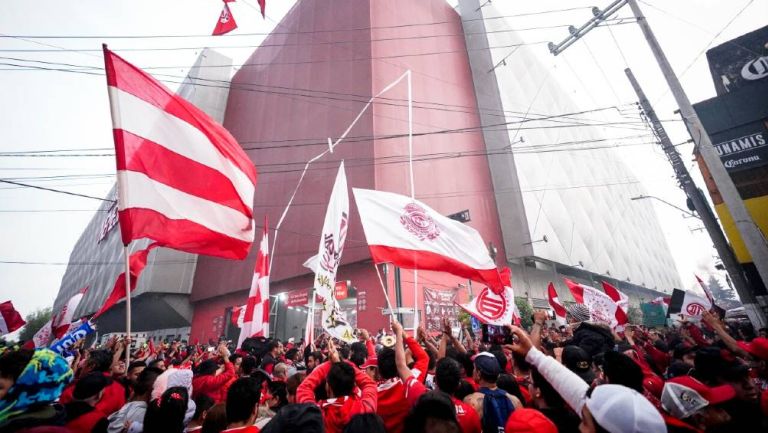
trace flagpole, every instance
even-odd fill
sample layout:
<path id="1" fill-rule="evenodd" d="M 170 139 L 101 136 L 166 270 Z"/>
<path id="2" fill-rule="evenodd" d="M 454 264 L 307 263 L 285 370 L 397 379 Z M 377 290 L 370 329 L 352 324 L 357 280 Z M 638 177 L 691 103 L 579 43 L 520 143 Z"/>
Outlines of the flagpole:
<path id="1" fill-rule="evenodd" d="M 394 312 L 388 296 L 388 294 L 382 278 L 379 270 L 378 265 L 374 264 L 380 284 L 386 301 L 387 306 L 390 312 L 390 320 L 393 321 L 394 319 Z M 386 262 L 384 266 L 387 266 Z"/>
<path id="2" fill-rule="evenodd" d="M 130 269 L 129 244 L 124 244 L 125 267 L 126 297 L 126 338 L 125 355 L 126 369 L 130 364 L 130 343 L 129 345 L 131 334 L 131 290 Z"/>
<path id="3" fill-rule="evenodd" d="M 408 136 L 409 158 L 409 163 L 411 198 L 415 200 L 415 189 L 413 165 L 413 118 L 412 95 L 412 73 L 410 69 L 407 72 L 408 109 Z M 417 267 L 414 271 L 414 316 L 413 323 L 414 335 L 416 335 L 416 331 L 419 325 L 418 291 L 418 271 Z"/>

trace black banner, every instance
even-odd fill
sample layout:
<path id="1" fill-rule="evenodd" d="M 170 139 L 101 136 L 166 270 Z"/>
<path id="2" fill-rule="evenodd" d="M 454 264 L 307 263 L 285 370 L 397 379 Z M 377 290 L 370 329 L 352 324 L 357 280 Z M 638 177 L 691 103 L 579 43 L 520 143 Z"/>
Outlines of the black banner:
<path id="1" fill-rule="evenodd" d="M 722 95 L 761 79 L 768 78 L 768 49 L 766 45 L 768 41 L 768 26 L 766 26 L 715 47 L 706 52 L 710 70 L 716 89 L 717 95 Z"/>

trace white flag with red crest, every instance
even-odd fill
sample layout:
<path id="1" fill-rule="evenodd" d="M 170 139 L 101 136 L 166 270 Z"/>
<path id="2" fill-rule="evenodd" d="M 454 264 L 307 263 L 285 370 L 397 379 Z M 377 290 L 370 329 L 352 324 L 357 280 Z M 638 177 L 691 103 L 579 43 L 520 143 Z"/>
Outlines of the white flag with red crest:
<path id="1" fill-rule="evenodd" d="M 254 273 L 248 299 L 246 304 L 243 321 L 237 347 L 240 347 L 245 339 L 254 336 L 258 336 L 269 337 L 269 310 L 270 306 L 269 291 L 269 270 L 268 223 L 266 216 L 264 220 L 263 234 L 257 255 Z"/>

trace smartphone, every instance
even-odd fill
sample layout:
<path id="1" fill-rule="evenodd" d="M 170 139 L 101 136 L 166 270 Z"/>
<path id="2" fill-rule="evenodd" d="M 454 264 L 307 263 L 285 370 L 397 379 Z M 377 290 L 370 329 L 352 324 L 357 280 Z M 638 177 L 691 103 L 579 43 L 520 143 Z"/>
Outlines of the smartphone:
<path id="1" fill-rule="evenodd" d="M 482 337 L 481 342 L 486 343 L 502 345 L 503 344 L 512 344 L 514 341 L 514 337 L 509 328 L 502 326 L 482 324 Z"/>
<path id="2" fill-rule="evenodd" d="M 208 347 L 207 350 L 208 352 L 212 352 L 214 351 L 214 347 Z"/>

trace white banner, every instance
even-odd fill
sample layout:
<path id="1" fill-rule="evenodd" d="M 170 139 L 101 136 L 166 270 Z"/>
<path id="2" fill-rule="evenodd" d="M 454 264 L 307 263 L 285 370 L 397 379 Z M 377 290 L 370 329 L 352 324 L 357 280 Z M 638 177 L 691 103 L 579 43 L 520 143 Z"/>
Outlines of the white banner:
<path id="1" fill-rule="evenodd" d="M 317 295 L 323 299 L 322 322 L 323 328 L 332 336 L 347 342 L 355 341 L 353 330 L 349 325 L 345 316 L 341 311 L 338 302 L 335 297 L 335 286 L 337 270 L 341 259 L 349 221 L 349 199 L 344 164 L 343 160 L 340 165 L 331 195 L 325 218 L 317 256 L 318 260 L 315 271 L 314 287 Z"/>

